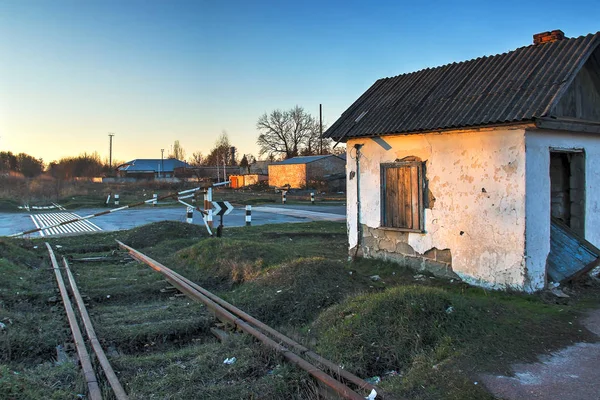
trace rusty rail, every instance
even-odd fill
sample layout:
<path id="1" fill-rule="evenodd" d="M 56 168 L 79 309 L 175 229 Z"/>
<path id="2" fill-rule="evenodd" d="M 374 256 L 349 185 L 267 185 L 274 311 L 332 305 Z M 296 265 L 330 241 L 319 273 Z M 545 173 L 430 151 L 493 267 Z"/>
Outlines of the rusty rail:
<path id="1" fill-rule="evenodd" d="M 63 257 L 63 261 L 66 273 L 78 308 L 89 340 L 108 381 L 114 392 L 117 400 L 127 400 L 128 397 L 117 377 L 110 363 L 107 358 L 94 330 L 92 323 L 77 286 L 73 275 L 69 267 L 69 265 L 65 257 Z"/>
<path id="2" fill-rule="evenodd" d="M 70 300 L 53 251 L 49 243 L 46 242 L 51 262 L 59 288 L 74 340 L 86 382 L 88 387 L 90 400 L 102 400 L 102 397 L 98 382 L 92 366 L 89 354 L 85 346 L 84 340 L 76 319 L 72 304 Z"/>
<path id="3" fill-rule="evenodd" d="M 233 314 L 211 298 L 217 297 L 211 294 L 211 297 L 203 293 L 208 291 L 196 289 L 195 284 L 191 285 L 189 281 L 157 261 L 143 254 L 119 241 L 117 241 L 120 247 L 128 251 L 133 258 L 146 264 L 156 271 L 164 275 L 172 285 L 192 299 L 203 302 L 216 317 L 223 322 L 228 323 L 253 336 L 269 347 L 281 353 L 287 360 L 303 369 L 319 381 L 332 389 L 344 399 L 355 400 L 364 400 L 364 397 L 291 351 L 267 336 L 249 323 L 243 320 L 240 315 Z M 296 348 L 305 348 L 298 344 L 294 345 L 292 339 L 283 340 L 283 335 L 277 334 L 281 340 Z M 257 322 L 259 321 L 244 313 L 245 317 Z M 358 385 L 366 389 L 369 384 L 363 381 L 367 385 Z M 235 306 L 230 305 L 232 309 L 238 310 Z M 260 322 L 261 326 L 268 327 Z M 270 327 L 268 331 L 274 331 Z"/>
<path id="4" fill-rule="evenodd" d="M 180 279 L 224 308 L 257 327 L 263 331 L 268 333 L 285 344 L 293 347 L 295 351 L 318 362 L 330 371 L 363 389 L 368 391 L 375 390 L 380 394 L 382 390 L 378 388 L 321 356 L 295 341 L 279 332 L 231 304 L 174 271 L 170 270 L 172 274 Z"/>

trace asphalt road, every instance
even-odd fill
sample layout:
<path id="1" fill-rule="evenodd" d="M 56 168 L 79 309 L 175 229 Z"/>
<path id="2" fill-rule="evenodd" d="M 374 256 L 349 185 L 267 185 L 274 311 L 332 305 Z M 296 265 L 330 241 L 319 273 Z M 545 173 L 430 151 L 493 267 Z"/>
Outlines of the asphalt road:
<path id="1" fill-rule="evenodd" d="M 299 205 L 269 205 L 253 207 L 252 216 L 252 225 L 298 222 L 307 222 L 317 220 L 345 221 L 345 206 Z M 123 230 L 150 223 L 167 220 L 186 221 L 186 210 L 185 206 L 177 207 L 157 207 L 145 206 L 139 208 L 127 209 L 93 218 L 89 220 L 101 230 L 106 231 Z M 49 221 L 51 218 L 40 218 L 39 214 L 50 214 L 49 212 L 37 213 L 0 213 L 0 236 L 6 236 L 36 228 L 43 221 Z M 228 215 L 224 216 L 223 224 L 226 227 L 245 226 L 245 209 L 236 208 Z M 82 209 L 68 212 L 82 217 L 97 213 L 107 209 L 101 208 L 95 209 Z M 47 235 L 81 233 L 73 228 L 72 230 L 64 229 L 62 232 L 56 232 L 44 231 Z M 201 214 L 195 211 L 193 223 L 203 225 Z M 59 221 L 66 218 L 56 210 L 52 212 L 54 219 Z M 35 233 L 30 237 L 41 237 L 40 233 Z M 215 215 L 214 223 L 216 227 L 219 221 Z M 64 225 L 65 228 L 71 225 Z"/>

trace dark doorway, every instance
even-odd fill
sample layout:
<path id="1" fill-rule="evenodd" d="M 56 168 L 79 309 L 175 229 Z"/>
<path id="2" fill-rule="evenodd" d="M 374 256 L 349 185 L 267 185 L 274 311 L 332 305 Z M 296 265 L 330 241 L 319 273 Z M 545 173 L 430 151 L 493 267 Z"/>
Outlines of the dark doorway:
<path id="1" fill-rule="evenodd" d="M 555 150 L 550 153 L 551 204 L 551 216 L 559 220 L 577 234 L 584 238 L 585 230 L 585 153 L 582 151 L 561 151 Z"/>

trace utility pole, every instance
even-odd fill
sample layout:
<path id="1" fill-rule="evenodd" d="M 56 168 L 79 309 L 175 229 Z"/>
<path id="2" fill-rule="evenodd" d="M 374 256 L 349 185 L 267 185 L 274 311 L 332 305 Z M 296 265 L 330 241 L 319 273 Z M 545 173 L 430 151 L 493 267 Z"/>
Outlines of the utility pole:
<path id="1" fill-rule="evenodd" d="M 161 174 L 164 178 L 164 149 L 161 149 Z"/>
<path id="2" fill-rule="evenodd" d="M 322 116 L 322 104 L 320 104 L 319 107 L 319 120 L 320 138 L 320 150 L 319 154 L 322 155 L 323 153 L 323 136 L 322 138 L 323 133 Z"/>
<path id="3" fill-rule="evenodd" d="M 110 133 L 108 134 L 109 138 L 109 166 L 112 171 L 112 146 L 113 136 L 116 134 L 108 132 Z"/>

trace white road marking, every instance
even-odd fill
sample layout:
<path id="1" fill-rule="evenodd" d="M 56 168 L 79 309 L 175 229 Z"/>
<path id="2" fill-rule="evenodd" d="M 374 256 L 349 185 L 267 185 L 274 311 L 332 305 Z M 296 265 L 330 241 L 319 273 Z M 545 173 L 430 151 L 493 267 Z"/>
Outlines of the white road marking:
<path id="1" fill-rule="evenodd" d="M 39 233 L 41 237 L 45 236 L 58 235 L 72 233 L 96 232 L 103 230 L 95 224 L 85 220 L 83 221 L 78 221 L 67 224 L 41 230 Z M 80 218 L 80 216 L 76 214 L 67 212 L 57 212 L 53 213 L 33 214 L 29 215 L 38 229 L 43 227 L 57 224 L 78 218 Z"/>
<path id="2" fill-rule="evenodd" d="M 30 216 L 36 227 L 36 228 L 40 228 L 40 227 L 37 222 L 35 218 L 34 219 L 33 215 L 30 215 Z M 43 238 L 44 234 L 41 230 L 39 233 L 41 238 L 42 236 Z"/>

